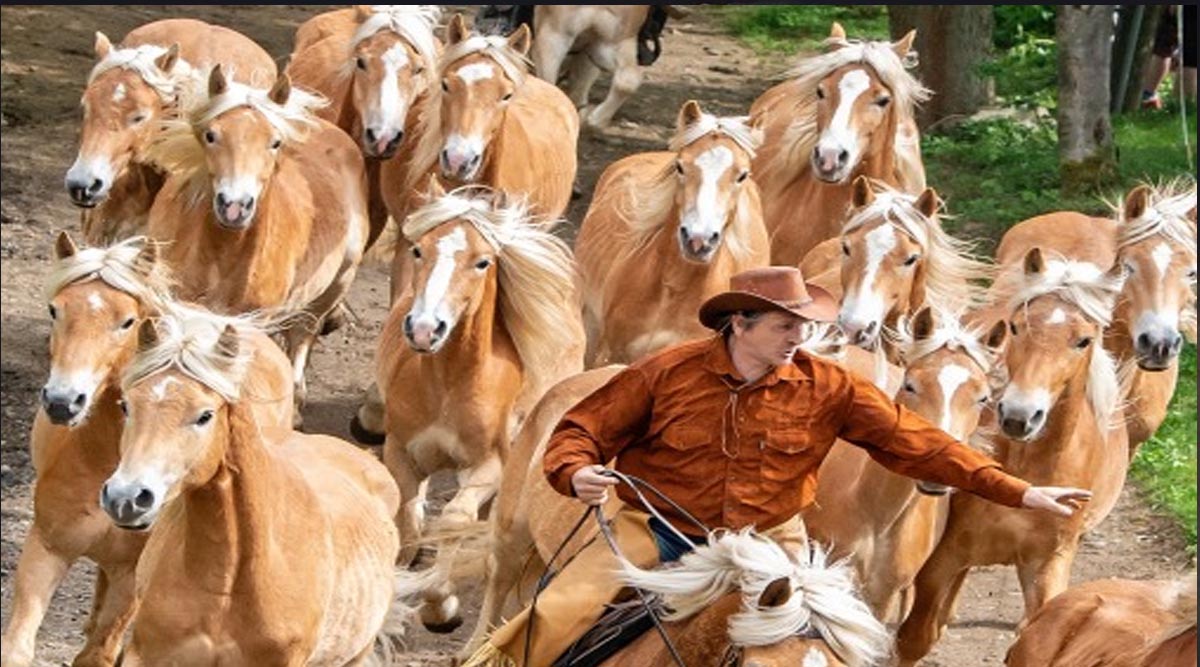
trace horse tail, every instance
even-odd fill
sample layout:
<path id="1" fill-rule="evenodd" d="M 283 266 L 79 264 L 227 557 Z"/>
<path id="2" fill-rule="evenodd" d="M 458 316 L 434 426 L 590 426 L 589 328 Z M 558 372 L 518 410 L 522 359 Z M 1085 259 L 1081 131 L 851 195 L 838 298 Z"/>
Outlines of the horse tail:
<path id="1" fill-rule="evenodd" d="M 371 649 L 360 664 L 364 667 L 391 667 L 408 649 L 405 640 L 408 628 L 413 625 L 413 620 L 416 615 L 416 610 L 404 602 L 402 596 L 397 593 L 389 607 L 382 626 L 375 636 Z"/>

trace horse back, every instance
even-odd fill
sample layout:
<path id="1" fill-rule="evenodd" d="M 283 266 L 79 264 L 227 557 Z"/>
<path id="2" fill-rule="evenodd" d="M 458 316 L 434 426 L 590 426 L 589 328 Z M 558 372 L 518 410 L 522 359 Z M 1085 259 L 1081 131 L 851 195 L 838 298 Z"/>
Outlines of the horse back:
<path id="1" fill-rule="evenodd" d="M 261 86 L 269 86 L 276 76 L 277 68 L 275 61 L 262 47 L 248 37 L 232 29 L 193 19 L 180 18 L 156 21 L 139 27 L 128 33 L 122 43 L 123 47 L 134 47 L 149 44 L 163 46 L 179 43 L 180 57 L 194 67 L 204 71 L 218 63 L 229 66 L 232 74 L 237 80 L 249 82 Z"/>
<path id="2" fill-rule="evenodd" d="M 352 77 L 343 72 L 349 47 L 349 39 L 354 27 L 352 23 L 347 34 L 336 33 L 297 49 L 291 55 L 286 71 L 295 86 L 319 93 L 330 101 L 329 105 L 316 110 L 315 115 L 337 125 L 347 132 L 351 130 L 349 123 L 343 124 L 343 115 L 353 118 L 353 114 L 346 114 L 347 108 L 352 105 L 349 94 Z"/>
<path id="3" fill-rule="evenodd" d="M 1018 223 L 1005 233 L 996 251 L 996 260 L 998 265 L 1019 265 L 1028 251 L 1034 247 L 1055 251 L 1073 260 L 1093 263 L 1103 270 L 1107 269 L 1115 262 L 1117 225 L 1113 220 L 1088 216 L 1074 211 L 1060 211 L 1037 216 Z"/>
<path id="4" fill-rule="evenodd" d="M 337 36 L 345 39 L 347 44 L 357 26 L 356 9 L 351 7 L 324 12 L 310 18 L 298 27 L 294 39 L 293 55 L 297 54 L 320 41 L 332 36 Z"/>

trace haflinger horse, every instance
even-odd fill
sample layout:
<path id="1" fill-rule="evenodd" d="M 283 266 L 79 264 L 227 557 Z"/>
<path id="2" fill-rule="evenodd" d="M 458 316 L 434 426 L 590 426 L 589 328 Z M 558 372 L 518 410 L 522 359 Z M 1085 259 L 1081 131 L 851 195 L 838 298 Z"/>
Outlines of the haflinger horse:
<path id="1" fill-rule="evenodd" d="M 668 345 L 706 335 L 695 315 L 702 301 L 726 288 L 731 275 L 768 264 L 769 246 L 758 191 L 749 169 L 759 138 L 744 118 L 720 118 L 702 112 L 695 100 L 682 106 L 670 150 L 632 155 L 611 164 L 602 175 L 575 242 L 589 341 L 588 366 L 606 363 L 628 363 Z"/>
<path id="2" fill-rule="evenodd" d="M 100 490 L 100 503 L 115 525 L 131 531 L 152 530 L 137 567 L 138 607 L 122 664 L 367 665 L 383 633 L 380 649 L 391 646 L 384 625 L 394 598 L 394 560 L 400 544 L 391 518 L 400 503 L 396 487 L 386 469 L 372 456 L 337 438 L 293 432 L 288 425 L 263 420 L 255 408 L 254 337 L 261 337 L 250 318 L 163 316 L 138 328 L 138 351 L 122 378 L 124 428 L 121 436 L 119 464 Z M 281 357 L 278 371 L 286 378 L 289 364 Z"/>
<path id="3" fill-rule="evenodd" d="M 178 318 L 192 312 L 170 299 L 170 277 L 156 257 L 155 246 L 136 236 L 109 247 L 77 248 L 68 235 L 61 233 L 55 247 L 57 261 L 49 275 L 47 289 L 52 326 L 50 344 L 51 371 L 31 433 L 31 451 L 37 478 L 34 494 L 34 519 L 16 569 L 12 616 L 0 646 L 0 663 L 7 667 L 32 664 L 35 636 L 53 593 L 73 563 L 83 556 L 99 565 L 92 610 L 85 632 L 87 642 L 73 663 L 82 666 L 115 664 L 123 635 L 134 611 L 134 568 L 145 541 L 145 534 L 116 529 L 96 501 L 105 479 L 117 468 L 122 427 L 119 380 L 135 351 L 137 326 L 148 318 L 171 312 Z M 290 423 L 292 405 L 290 375 L 285 355 L 267 338 L 251 340 L 255 348 L 253 372 L 262 378 L 254 407 L 265 422 Z"/>
<path id="4" fill-rule="evenodd" d="M 1194 572 L 1174 581 L 1142 581 L 1118 579 L 1097 580 L 1076 586 L 1057 596 L 1039 610 L 1007 653 L 1005 660 L 1006 667 L 1073 667 L 1079 664 L 1094 667 L 1195 667 L 1197 658 L 1196 583 Z"/>
<path id="5" fill-rule="evenodd" d="M 681 557 L 677 565 L 657 570 L 642 570 L 625 561 L 620 577 L 627 584 L 661 596 L 668 611 L 664 630 L 684 664 L 692 666 L 783 667 L 793 665 L 864 667 L 880 664 L 888 655 L 889 634 L 858 595 L 852 569 L 845 561 L 829 562 L 825 550 L 811 541 L 801 547 L 799 553 L 788 551 L 770 539 L 746 529 L 736 532 L 719 530 L 709 535 L 708 543 Z M 609 667 L 673 664 L 671 651 L 658 632 L 649 631 L 602 665 Z"/>
<path id="6" fill-rule="evenodd" d="M 915 606 L 898 631 L 897 646 L 902 665 L 913 665 L 933 647 L 951 616 L 955 600 L 969 569 L 977 565 L 1015 564 L 1024 597 L 1026 622 L 1045 602 L 1067 588 L 1072 563 L 1081 536 L 1105 518 L 1116 503 L 1128 466 L 1128 449 L 1116 365 L 1101 343 L 1121 287 L 1121 274 L 1088 264 L 1059 258 L 1046 259 L 1037 247 L 1028 252 L 1020 266 L 1021 280 L 1006 284 L 1007 293 L 998 294 L 1005 306 L 1010 333 L 1005 354 L 1007 381 L 996 403 L 995 459 L 1010 473 L 1033 484 L 1091 489 L 1093 498 L 1069 519 L 1002 507 L 968 494 L 954 494 L 945 534 L 914 580 Z"/>
<path id="7" fill-rule="evenodd" d="M 766 224 L 772 238 L 772 264 L 795 266 L 817 244 L 838 234 L 851 194 L 851 181 L 861 174 L 911 194 L 918 194 L 925 188 L 925 176 L 919 150 L 919 134 L 913 117 L 916 105 L 931 94 L 905 69 L 915 34 L 914 30 L 895 43 L 848 41 L 840 25 L 834 24 L 824 53 L 805 58 L 790 72 L 790 79 L 766 91 L 751 106 L 752 121 L 764 129 L 764 142 L 754 161 L 753 170 L 762 194 Z"/>
<path id="8" fill-rule="evenodd" d="M 600 129 L 609 125 L 617 111 L 641 87 L 642 73 L 638 61 L 639 30 L 650 14 L 651 7 L 646 5 L 541 5 L 535 10 L 533 24 L 535 38 L 531 54 L 538 77 L 557 85 L 565 63 L 568 80 L 566 92 L 579 113 L 584 125 L 592 129 Z M 606 99 L 594 108 L 589 105 L 589 92 L 602 71 L 610 73 L 612 79 Z"/>
<path id="9" fill-rule="evenodd" d="M 233 30 L 191 19 L 168 19 L 145 24 L 128 33 L 120 46 L 114 47 L 104 33 L 97 32 L 94 46 L 97 62 L 89 74 L 81 102 L 83 113 L 79 151 L 65 178 L 65 186 L 73 204 L 83 209 L 81 217 L 85 240 L 92 245 L 104 244 L 144 232 L 152 203 L 166 175 L 146 158 L 145 152 L 157 134 L 161 121 L 179 117 L 203 92 L 205 73 L 217 63 L 232 68 L 240 82 L 269 81 L 276 74 L 276 66 L 269 54 L 250 39 Z"/>
<path id="10" fill-rule="evenodd" d="M 457 471 L 458 491 L 438 519 L 443 527 L 476 522 L 479 507 L 494 495 L 499 484 L 502 464 L 520 422 L 549 385 L 581 370 L 585 341 L 574 282 L 574 265 L 568 245 L 549 231 L 551 224 L 536 223 L 523 201 L 468 185 L 445 194 L 437 180 L 431 178 L 426 203 L 407 219 L 402 230 L 411 245 L 415 269 L 410 293 L 394 304 L 379 339 L 377 383 L 386 398 L 386 438 L 382 457 L 399 484 L 403 505 L 397 519 L 404 548 L 400 561 L 410 563 L 423 529 L 425 496 L 430 474 L 448 468 Z M 421 619 L 434 630 L 459 625 L 457 598 L 441 587 L 427 595 Z M 453 556 L 452 544 L 443 551 Z"/>
<path id="11" fill-rule="evenodd" d="M 151 157 L 171 174 L 151 210 L 150 235 L 168 243 L 164 255 L 180 279 L 180 298 L 199 301 L 215 310 L 236 313 L 267 309 L 298 314 L 284 333 L 292 362 L 297 424 L 306 392 L 304 373 L 311 348 L 319 331 L 336 328 L 335 318 L 329 317 L 347 292 L 363 255 L 368 232 L 365 173 L 362 155 L 344 132 L 311 114 L 321 98 L 292 87 L 286 75 L 281 75 L 269 91 L 228 81 L 219 65 L 211 72 L 207 99 L 189 119 L 172 123 L 151 148 Z"/>
<path id="12" fill-rule="evenodd" d="M 944 528 L 949 505 L 949 488 L 899 475 L 874 462 L 864 450 L 839 441 L 820 468 L 816 502 L 802 514 L 811 538 L 830 545 L 831 554 L 847 557 L 856 569 L 866 602 L 878 618 L 896 622 L 904 618 L 913 579 L 938 542 Z M 1004 322 L 985 332 L 965 327 L 957 315 L 925 306 L 903 332 L 904 378 L 896 400 L 964 443 L 972 440 L 991 395 L 991 384 L 1007 332 Z"/>
<path id="13" fill-rule="evenodd" d="M 1089 217 L 1075 212 L 1056 212 L 1025 220 L 1008 231 L 996 254 L 1001 262 L 1009 262 L 1035 246 L 1053 249 L 1069 258 L 1103 267 L 1116 266 L 1127 275 L 1113 318 L 1113 325 L 1106 331 L 1105 346 L 1118 360 L 1125 385 L 1126 411 L 1131 455 L 1158 430 L 1174 392 L 1178 374 L 1178 355 L 1184 339 L 1196 340 L 1196 185 L 1190 178 L 1156 186 L 1140 185 L 1128 192 L 1121 206 L 1115 206 L 1116 220 Z"/>
<path id="14" fill-rule="evenodd" d="M 892 364 L 902 362 L 893 335 L 924 306 L 931 305 L 952 314 L 982 305 L 986 298 L 983 283 L 994 278 L 994 266 L 973 254 L 971 243 L 955 238 L 942 228 L 940 218 L 942 203 L 934 189 L 928 187 L 918 195 L 911 195 L 861 175 L 853 182 L 851 206 L 839 238 L 826 240 L 807 254 L 800 266 L 805 275 L 841 299 L 838 324 L 852 343 L 868 349 L 881 347 Z"/>
<path id="15" fill-rule="evenodd" d="M 388 215 L 379 186 L 380 160 L 391 159 L 403 147 L 409 151 L 415 142 L 407 132 L 417 122 L 413 113 L 418 98 L 437 85 L 436 66 L 440 44 L 432 32 L 442 11 L 435 5 L 393 6 L 359 5 L 350 10 L 342 9 L 313 17 L 297 31 L 297 44 L 286 70 L 295 85 L 320 93 L 331 103 L 315 112 L 319 117 L 335 124 L 358 141 L 367 162 L 369 192 L 370 230 L 366 248 L 371 247 L 385 227 Z M 347 12 L 352 20 L 344 20 Z"/>

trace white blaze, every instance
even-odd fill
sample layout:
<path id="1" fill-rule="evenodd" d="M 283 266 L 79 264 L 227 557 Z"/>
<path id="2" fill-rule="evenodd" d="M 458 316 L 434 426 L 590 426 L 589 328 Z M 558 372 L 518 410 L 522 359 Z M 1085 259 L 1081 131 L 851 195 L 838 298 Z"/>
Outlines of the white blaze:
<path id="1" fill-rule="evenodd" d="M 846 323 L 859 325 L 864 328 L 869 322 L 882 320 L 885 313 L 885 306 L 882 296 L 876 288 L 876 276 L 884 258 L 898 245 L 895 229 L 889 224 L 884 224 L 872 230 L 865 235 L 866 254 L 866 263 L 858 291 L 845 296 L 842 309 Z"/>
<path id="2" fill-rule="evenodd" d="M 683 227 L 689 234 L 706 240 L 714 233 L 720 232 L 724 224 L 723 206 L 724 202 L 718 184 L 720 178 L 734 163 L 733 153 L 726 146 L 716 146 L 698 156 L 695 161 L 701 175 L 701 183 L 694 202 L 688 202 L 681 221 Z"/>
<path id="3" fill-rule="evenodd" d="M 457 75 L 468 85 L 479 81 L 491 79 L 495 74 L 495 68 L 492 64 L 484 62 L 479 62 L 463 66 L 456 71 Z"/>
<path id="4" fill-rule="evenodd" d="M 425 289 L 415 301 L 412 311 L 414 320 L 435 320 L 439 310 L 443 310 L 442 306 L 449 289 L 457 264 L 456 256 L 467 249 L 466 233 L 459 227 L 437 241 L 437 255 L 436 262 L 426 283 Z M 444 320 L 449 320 L 449 313 L 445 313 Z"/>
<path id="5" fill-rule="evenodd" d="M 942 394 L 943 404 L 941 418 L 939 426 L 942 430 L 960 439 L 967 434 L 951 433 L 952 407 L 952 401 L 959 388 L 970 378 L 970 371 L 962 366 L 954 364 L 941 368 L 938 375 L 938 381 Z"/>

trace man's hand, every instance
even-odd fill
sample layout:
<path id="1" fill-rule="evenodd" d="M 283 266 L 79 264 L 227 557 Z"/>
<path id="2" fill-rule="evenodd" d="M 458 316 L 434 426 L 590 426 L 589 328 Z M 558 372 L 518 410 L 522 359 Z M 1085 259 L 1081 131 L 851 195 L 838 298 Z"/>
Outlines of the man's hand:
<path id="1" fill-rule="evenodd" d="M 1022 501 L 1022 506 L 1027 509 L 1035 509 L 1049 512 L 1066 517 L 1072 516 L 1076 510 L 1082 508 L 1082 503 L 1091 499 L 1093 493 L 1087 490 L 1065 487 L 1030 487 L 1025 492 Z"/>
<path id="2" fill-rule="evenodd" d="M 589 505 L 600 505 L 607 501 L 608 495 L 608 488 L 617 484 L 618 479 L 600 474 L 606 467 L 599 465 L 593 465 L 578 470 L 572 477 L 572 485 L 576 495 L 580 500 Z"/>

